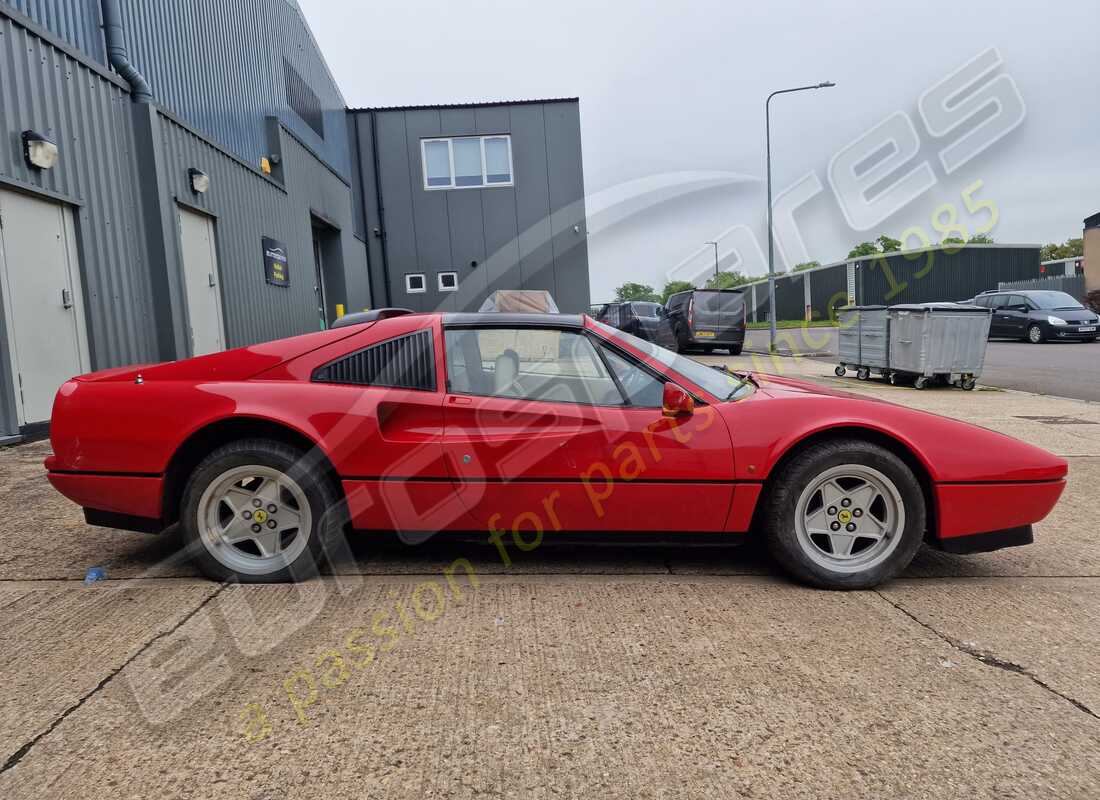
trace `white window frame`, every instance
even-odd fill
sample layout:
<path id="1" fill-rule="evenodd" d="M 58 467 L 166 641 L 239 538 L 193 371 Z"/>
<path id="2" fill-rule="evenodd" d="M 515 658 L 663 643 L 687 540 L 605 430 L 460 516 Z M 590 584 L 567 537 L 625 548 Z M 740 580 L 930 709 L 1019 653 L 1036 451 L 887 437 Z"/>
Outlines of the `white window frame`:
<path id="1" fill-rule="evenodd" d="M 457 271 L 445 271 L 437 273 L 437 287 L 439 292 L 443 293 L 454 292 L 458 292 L 458 275 Z M 452 276 L 454 281 L 453 286 L 449 287 L 444 286 L 443 280 L 444 276 Z"/>
<path id="2" fill-rule="evenodd" d="M 423 273 L 406 273 L 405 278 L 406 294 L 415 294 L 426 293 L 426 275 Z M 411 278 L 420 278 L 421 282 L 421 288 L 417 289 L 413 288 L 411 284 Z"/>
<path id="3" fill-rule="evenodd" d="M 514 162 L 511 133 L 426 138 L 421 140 L 421 155 L 423 184 L 425 191 L 447 191 L 469 189 L 505 188 L 515 186 Z M 481 158 L 481 184 L 474 186 L 456 186 L 455 181 L 454 152 L 453 142 L 457 139 L 478 139 L 480 144 Z M 487 170 L 485 145 L 487 139 L 498 139 L 505 139 L 508 144 L 508 155 L 509 181 L 489 183 Z M 433 143 L 446 143 L 448 147 L 450 181 L 449 185 L 429 186 L 426 153 L 427 145 Z"/>

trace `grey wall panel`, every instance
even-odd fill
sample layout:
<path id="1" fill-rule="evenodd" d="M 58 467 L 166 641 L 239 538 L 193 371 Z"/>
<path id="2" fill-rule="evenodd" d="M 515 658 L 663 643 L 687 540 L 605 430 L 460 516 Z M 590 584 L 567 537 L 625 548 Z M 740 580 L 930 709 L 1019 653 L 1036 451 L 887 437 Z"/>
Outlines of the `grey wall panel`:
<path id="1" fill-rule="evenodd" d="M 314 154 L 294 137 L 284 131 L 282 148 L 289 198 L 294 208 L 295 224 L 309 223 L 311 217 L 315 216 L 331 225 L 339 231 L 344 273 L 343 279 L 346 289 L 343 294 L 334 295 L 331 287 L 326 287 L 330 306 L 334 303 L 343 303 L 348 312 L 363 310 L 371 306 L 366 246 L 355 234 L 355 221 L 350 186 L 318 160 Z"/>
<path id="2" fill-rule="evenodd" d="M 141 210 L 137 200 L 137 176 L 134 164 L 134 141 L 128 92 L 88 68 L 6 16 L 0 14 L 0 137 L 0 178 L 12 186 L 73 204 L 92 364 L 96 368 L 156 360 L 151 313 L 151 291 L 141 233 Z M 52 136 L 60 147 L 60 161 L 53 170 L 35 171 L 24 164 L 20 133 L 29 128 Z"/>
<path id="3" fill-rule="evenodd" d="M 403 270 L 431 274 L 440 269 L 446 269 L 454 265 L 451 248 L 448 208 L 448 196 L 452 192 L 440 191 L 424 191 L 423 186 L 421 159 L 421 139 L 441 135 L 440 115 L 437 110 L 409 112 L 405 114 L 405 122 L 408 153 L 407 160 L 412 191 L 413 224 L 416 232 L 416 263 Z M 440 299 L 429 280 L 427 294 L 423 298 L 429 308 L 433 308 Z"/>
<path id="4" fill-rule="evenodd" d="M 362 244 L 352 236 L 350 189 L 290 137 L 283 136 L 288 192 L 163 114 L 159 118 L 164 171 L 161 179 L 169 196 L 214 215 L 228 346 L 235 347 L 308 332 L 320 328 L 315 291 L 315 272 L 312 245 L 311 211 L 317 211 L 341 227 L 345 266 L 351 275 L 365 276 L 366 258 Z M 286 243 L 290 262 L 290 287 L 279 287 L 265 283 L 262 240 L 266 236 Z M 188 168 L 198 168 L 212 177 L 208 193 L 196 196 L 189 188 Z M 347 280 L 357 295 L 345 300 L 356 308 L 367 306 L 360 277 Z M 179 276 L 179 252 L 169 247 L 169 258 Z M 165 229 L 176 230 L 175 220 L 168 220 Z"/>
<path id="5" fill-rule="evenodd" d="M 590 294 L 589 285 L 584 188 L 578 104 L 545 104 L 544 108 L 547 149 L 548 185 L 550 202 L 556 294 L 557 303 L 563 312 L 580 312 L 587 308 Z"/>
<path id="6" fill-rule="evenodd" d="M 101 64 L 106 64 L 105 44 L 101 28 L 101 0 L 0 0 L 0 4 L 8 5 L 23 14 L 65 42 Z"/>
<path id="7" fill-rule="evenodd" d="M 384 232 L 388 263 L 391 296 L 388 302 L 392 305 L 411 308 L 415 310 L 427 310 L 424 300 L 425 295 L 407 295 L 404 288 L 404 274 L 419 271 L 413 201 L 414 192 L 420 191 L 420 184 L 413 184 L 404 113 L 377 115 L 377 131 L 379 151 L 379 185 L 385 208 L 385 225 Z M 368 228 L 377 223 L 368 220 Z M 414 164 L 419 170 L 419 158 Z"/>
<path id="8" fill-rule="evenodd" d="M 553 267 L 553 236 L 550 217 L 550 204 L 544 107 L 540 105 L 515 106 L 510 109 L 510 123 L 513 140 L 513 160 L 522 286 L 527 288 L 549 290 L 555 297 L 557 289 Z"/>
<path id="9" fill-rule="evenodd" d="M 150 82 L 157 101 L 205 134 L 255 166 L 268 151 L 264 123 L 265 117 L 275 115 L 345 176 L 350 172 L 349 148 L 346 133 L 344 100 L 299 10 L 284 0 L 236 0 L 232 4 L 210 0 L 174 0 L 170 2 L 122 0 L 127 42 L 132 59 Z M 325 121 L 325 138 L 321 138 L 289 107 L 285 91 L 284 56 L 319 98 Z"/>

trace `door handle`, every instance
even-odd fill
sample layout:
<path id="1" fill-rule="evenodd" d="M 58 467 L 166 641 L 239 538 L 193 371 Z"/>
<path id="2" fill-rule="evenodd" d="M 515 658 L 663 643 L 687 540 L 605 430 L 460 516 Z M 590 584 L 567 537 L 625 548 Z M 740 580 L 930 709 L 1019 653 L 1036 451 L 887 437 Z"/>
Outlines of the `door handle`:
<path id="1" fill-rule="evenodd" d="M 208 277 L 209 285 L 212 288 L 216 286 L 216 282 L 213 273 L 208 273 Z"/>
<path id="2" fill-rule="evenodd" d="M 61 295 L 62 293 L 62 302 L 63 308 L 67 310 L 73 308 L 73 302 L 72 295 L 71 291 L 67 289 L 63 289 Z"/>
<path id="3" fill-rule="evenodd" d="M 453 396 L 449 398 L 449 403 L 452 405 L 471 405 L 473 401 L 472 402 L 472 398 L 466 397 L 457 396 Z"/>

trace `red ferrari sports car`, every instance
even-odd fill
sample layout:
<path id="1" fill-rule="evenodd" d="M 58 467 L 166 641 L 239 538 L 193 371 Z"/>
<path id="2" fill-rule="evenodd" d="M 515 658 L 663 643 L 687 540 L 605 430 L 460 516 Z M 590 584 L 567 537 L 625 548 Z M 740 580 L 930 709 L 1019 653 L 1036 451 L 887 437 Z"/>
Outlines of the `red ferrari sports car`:
<path id="1" fill-rule="evenodd" d="M 1047 516 L 1064 489 L 1068 463 L 1042 450 L 980 427 L 787 378 L 728 372 L 701 364 L 581 316 L 525 314 L 426 314 L 386 310 L 359 315 L 357 324 L 185 361 L 101 372 L 70 380 L 58 392 L 52 418 L 49 481 L 82 507 L 89 524 L 157 533 L 178 522 L 187 547 L 204 571 L 219 580 L 282 581 L 313 575 L 327 542 L 350 531 L 489 531 L 492 542 L 513 535 L 517 544 L 553 532 L 677 532 L 735 534 L 760 531 L 780 565 L 798 579 L 823 588 L 871 588 L 905 569 L 922 542 L 953 553 L 980 552 L 1032 542 L 1032 524 Z"/>

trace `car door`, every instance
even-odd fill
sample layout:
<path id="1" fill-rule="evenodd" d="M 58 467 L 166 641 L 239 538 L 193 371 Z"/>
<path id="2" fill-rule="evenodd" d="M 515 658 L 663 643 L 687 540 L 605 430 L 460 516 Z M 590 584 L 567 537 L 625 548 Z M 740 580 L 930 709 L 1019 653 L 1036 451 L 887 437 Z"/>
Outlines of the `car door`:
<path id="1" fill-rule="evenodd" d="M 1011 337 L 1011 317 L 1007 309 L 1010 295 L 992 295 L 987 297 L 986 301 L 992 309 L 991 329 L 990 336 L 995 337 Z"/>
<path id="2" fill-rule="evenodd" d="M 1004 311 L 1004 335 L 1013 338 L 1023 338 L 1026 334 L 1029 318 L 1029 305 L 1027 299 L 1021 295 L 1007 295 Z"/>
<path id="3" fill-rule="evenodd" d="M 684 420 L 665 418 L 653 399 L 663 383 L 649 373 L 650 389 L 629 398 L 597 342 L 581 328 L 453 327 L 445 331 L 448 390 L 444 404 L 444 451 L 456 483 L 456 492 L 478 525 L 528 538 L 543 531 L 722 531 L 732 496 L 733 459 L 728 432 L 718 414 L 705 412 Z"/>
<path id="4" fill-rule="evenodd" d="M 388 324 L 393 334 L 349 352 L 344 341 L 321 348 L 300 361 L 316 391 L 326 394 L 328 411 L 311 420 L 322 436 L 332 462 L 338 465 L 353 526 L 357 529 L 432 532 L 447 530 L 468 530 L 474 525 L 465 507 L 454 494 L 454 484 L 443 453 L 444 398 L 441 368 L 443 349 L 439 321 L 411 316 Z"/>

